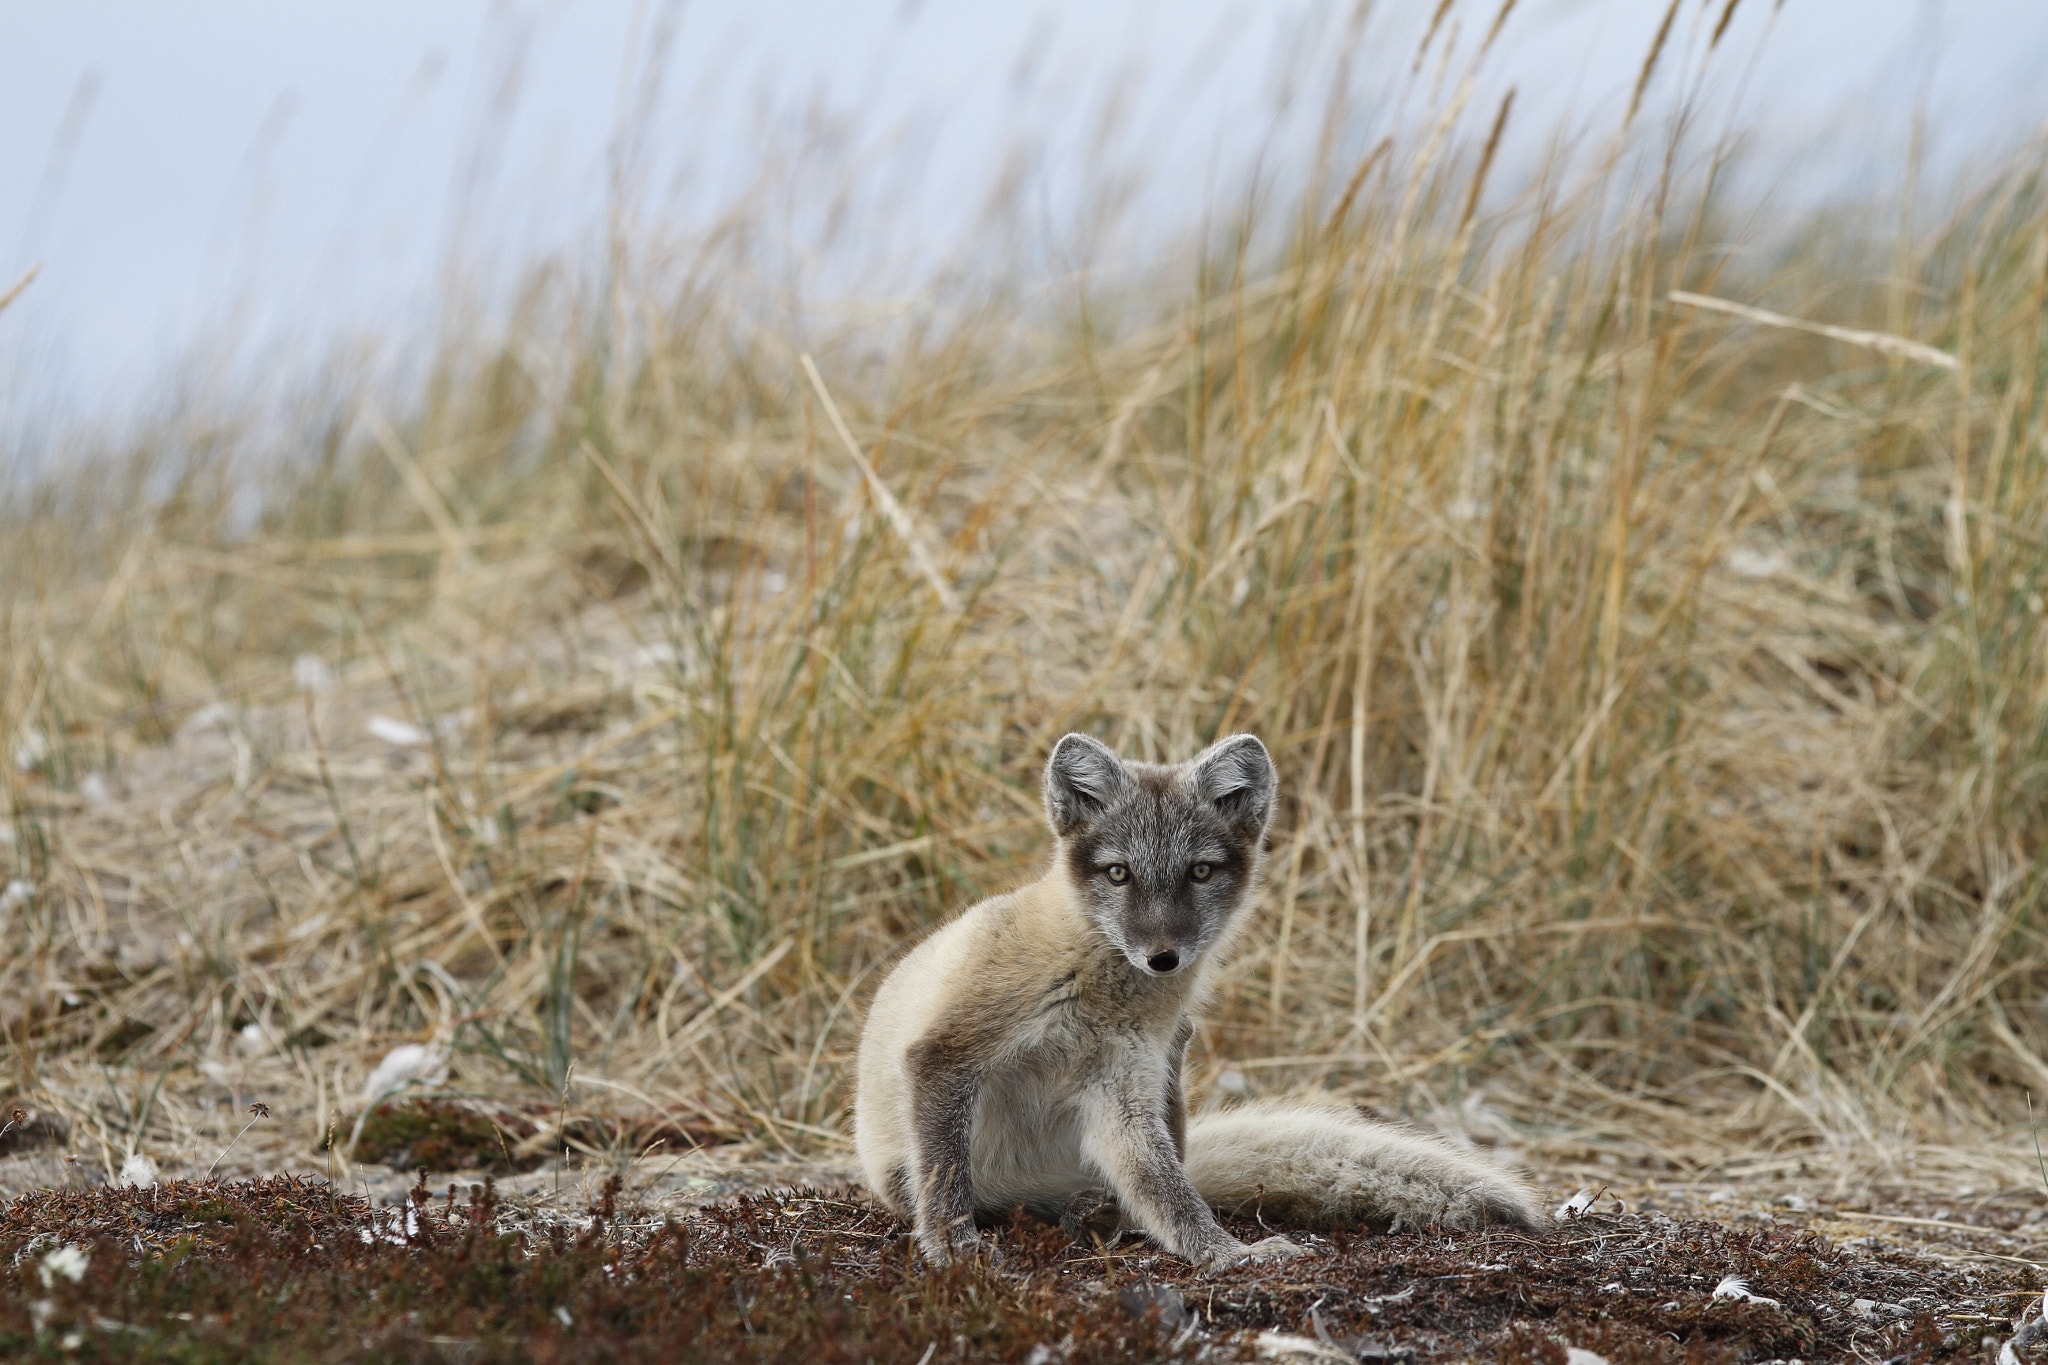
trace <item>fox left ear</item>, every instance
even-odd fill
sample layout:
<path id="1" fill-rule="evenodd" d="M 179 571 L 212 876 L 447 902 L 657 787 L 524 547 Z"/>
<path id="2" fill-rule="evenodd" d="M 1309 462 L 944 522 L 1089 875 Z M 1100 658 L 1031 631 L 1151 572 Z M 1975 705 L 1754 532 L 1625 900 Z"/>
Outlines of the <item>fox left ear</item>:
<path id="1" fill-rule="evenodd" d="M 1265 746 L 1256 736 L 1241 733 L 1218 741 L 1194 760 L 1197 789 L 1234 825 L 1251 832 L 1262 832 L 1268 821 L 1277 784 L 1276 769 Z"/>
<path id="2" fill-rule="evenodd" d="M 1049 759 L 1044 778 L 1044 798 L 1049 822 L 1056 836 L 1069 837 L 1097 819 L 1129 792 L 1132 780 L 1120 757 L 1111 749 L 1086 734 L 1070 733 L 1060 740 Z"/>

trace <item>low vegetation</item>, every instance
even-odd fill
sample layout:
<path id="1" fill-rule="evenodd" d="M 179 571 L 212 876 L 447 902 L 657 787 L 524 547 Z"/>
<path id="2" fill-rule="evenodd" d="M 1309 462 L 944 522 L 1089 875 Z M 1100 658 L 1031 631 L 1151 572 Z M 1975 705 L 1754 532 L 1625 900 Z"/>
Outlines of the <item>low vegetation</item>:
<path id="1" fill-rule="evenodd" d="M 999 1258 L 929 1270 L 888 1215 L 855 1191 L 795 1189 L 668 1217 L 620 1202 L 616 1179 L 591 1208 L 573 1216 L 500 1205 L 489 1184 L 437 1195 L 422 1181 L 404 1209 L 376 1211 L 324 1182 L 280 1178 L 229 1184 L 174 1182 L 148 1189 L 41 1192 L 0 1208 L 0 1251 L 14 1267 L 0 1283 L 0 1348 L 10 1359 L 240 1361 L 986 1361 L 1009 1362 L 1339 1360 L 1559 1365 L 1573 1347 L 1619 1365 L 1782 1359 L 1927 1361 L 1980 1359 L 1979 1337 L 2037 1297 L 2011 1268 L 1967 1269 L 1899 1255 L 1852 1254 L 1799 1229 L 1756 1224 L 1742 1230 L 1659 1214 L 1589 1212 L 1552 1238 L 1500 1233 L 1310 1237 L 1308 1258 L 1203 1275 L 1142 1246 L 1077 1248 L 1055 1228 L 1020 1222 L 991 1239 Z"/>

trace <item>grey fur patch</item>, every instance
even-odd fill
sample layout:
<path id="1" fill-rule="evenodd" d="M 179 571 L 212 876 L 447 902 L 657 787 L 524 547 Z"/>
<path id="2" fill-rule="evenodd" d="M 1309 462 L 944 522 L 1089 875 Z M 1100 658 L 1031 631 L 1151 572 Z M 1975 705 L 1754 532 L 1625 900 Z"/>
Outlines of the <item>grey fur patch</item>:
<path id="1" fill-rule="evenodd" d="M 1172 952 L 1182 969 L 1220 940 L 1254 889 L 1278 776 L 1263 743 L 1251 735 L 1229 736 L 1189 762 L 1171 766 L 1126 761 L 1086 735 L 1062 738 L 1047 766 L 1046 785 L 1047 818 L 1059 836 L 1063 869 L 1097 927 L 1140 972 L 1159 953 Z"/>
<path id="2" fill-rule="evenodd" d="M 1166 1097 L 1166 1120 L 1177 1157 L 1184 1160 L 1186 1155 L 1187 1112 L 1183 1079 L 1185 1052 L 1194 1030 L 1192 1021 L 1184 1018 L 1177 1028 L 1168 1053 L 1168 1081 Z"/>
<path id="3" fill-rule="evenodd" d="M 909 1165 L 900 1163 L 890 1172 L 887 1181 L 891 1203 L 899 1213 L 914 1219 L 915 1203 Z"/>
<path id="4" fill-rule="evenodd" d="M 1255 735 L 1238 734 L 1220 741 L 1193 760 L 1196 786 L 1211 805 L 1235 824 L 1263 832 L 1269 818 L 1277 781 L 1276 769 L 1263 743 Z"/>
<path id="5" fill-rule="evenodd" d="M 928 1255 L 941 1260 L 947 1248 L 973 1238 L 974 1204 L 970 1149 L 976 1077 L 985 1066 L 985 1047 L 977 1047 L 973 1040 L 936 1034 L 913 1046 L 908 1053 L 913 1121 L 919 1178 L 914 1200 L 918 1239 Z"/>
<path id="6" fill-rule="evenodd" d="M 1072 732 L 1060 739 L 1048 761 L 1044 782 L 1044 795 L 1049 821 L 1055 835 L 1064 837 L 1092 820 L 1123 798 L 1131 784 L 1129 774 L 1120 758 L 1106 746 L 1088 736 Z"/>

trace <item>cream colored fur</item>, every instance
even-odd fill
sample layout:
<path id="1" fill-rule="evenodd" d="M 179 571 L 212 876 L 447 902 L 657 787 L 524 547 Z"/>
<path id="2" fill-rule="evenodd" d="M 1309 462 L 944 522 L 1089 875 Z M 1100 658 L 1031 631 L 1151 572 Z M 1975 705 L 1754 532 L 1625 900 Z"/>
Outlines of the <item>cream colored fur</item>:
<path id="1" fill-rule="evenodd" d="M 899 1165 L 916 1172 L 906 1051 L 952 1016 L 969 1012 L 1000 1036 L 976 1108 L 972 1145 L 976 1205 L 988 1210 L 1025 1206 L 1051 1217 L 1074 1195 L 1106 1186 L 1105 1173 L 1085 1148 L 1081 1078 L 1090 1065 L 1108 1061 L 1102 1040 L 1059 1011 L 1022 1010 L 1071 974 L 1075 1000 L 1096 969 L 1126 970 L 1120 958 L 1105 959 L 1099 940 L 1070 904 L 1058 875 L 976 905 L 929 937 L 898 964 L 873 1002 L 860 1046 L 855 1121 L 856 1143 L 869 1189 L 906 1224 L 916 1225 L 916 1208 L 890 1182 Z M 1540 1227 L 1539 1207 L 1533 1192 L 1512 1173 L 1445 1140 L 1361 1117 L 1349 1109 L 1303 1101 L 1260 1101 L 1189 1119 L 1184 1171 L 1205 1202 L 1223 1213 L 1257 1214 L 1273 1225 L 1474 1228 L 1488 1221 Z M 1135 1070 L 1166 1066 L 1171 1036 L 1184 1013 L 1206 994 L 1206 971 L 1199 971 L 1137 1011 L 1137 1035 L 1147 1046 L 1130 1049 L 1120 1064 Z M 1124 1209 L 1124 1225 L 1152 1231 L 1134 1209 Z M 1166 1076 L 1148 1078 L 1163 1090 Z"/>
<path id="2" fill-rule="evenodd" d="M 1368 1224 L 1393 1229 L 1435 1225 L 1469 1230 L 1490 1222 L 1539 1223 L 1535 1197 L 1519 1179 L 1481 1155 L 1461 1150 L 1442 1138 L 1367 1119 L 1349 1109 L 1303 1102 L 1261 1101 L 1190 1119 L 1185 1167 L 1194 1186 L 1211 1205 L 1226 1213 L 1257 1214 L 1266 1221 L 1301 1226 Z"/>
<path id="3" fill-rule="evenodd" d="M 1051 868 L 1038 882 L 973 906 L 906 955 L 877 991 L 859 1044 L 855 1139 L 869 1189 L 914 1231 L 926 1257 L 939 1264 L 976 1248 L 976 1223 L 1002 1219 L 1018 1206 L 1090 1233 L 1109 1224 L 1143 1230 L 1168 1251 L 1205 1265 L 1301 1250 L 1278 1236 L 1247 1247 L 1218 1223 L 1213 1209 L 1300 1224 L 1471 1228 L 1486 1223 L 1541 1226 L 1534 1194 L 1513 1175 L 1444 1141 L 1324 1105 L 1259 1103 L 1187 1120 L 1180 1072 L 1194 1012 L 1205 1002 L 1211 975 L 1256 888 L 1271 792 L 1271 760 L 1253 738 L 1234 736 L 1182 766 L 1126 764 L 1091 741 L 1068 736 L 1049 765 L 1048 798 L 1057 842 Z M 1096 782 L 1104 794 L 1093 806 L 1074 795 L 1074 781 Z"/>
<path id="4" fill-rule="evenodd" d="M 916 1172 L 906 1051 L 952 1013 L 963 1009 L 989 1019 L 1005 1037 L 978 1102 L 972 1145 L 977 1203 L 1006 1207 L 1022 1202 L 1044 1210 L 1101 1181 L 1086 1169 L 1071 1076 L 1063 1073 L 1089 1049 L 1058 1014 L 1004 1019 L 1004 1009 L 1035 998 L 1087 958 L 1086 926 L 1062 906 L 1062 888 L 1049 879 L 978 904 L 928 938 L 896 966 L 872 1004 L 860 1046 L 855 1116 L 856 1145 L 871 1189 L 900 1219 L 914 1224 L 916 1211 L 890 1187 L 888 1172 L 906 1163 Z M 1162 1050 L 1176 1012 L 1162 1009 L 1158 1022 Z"/>

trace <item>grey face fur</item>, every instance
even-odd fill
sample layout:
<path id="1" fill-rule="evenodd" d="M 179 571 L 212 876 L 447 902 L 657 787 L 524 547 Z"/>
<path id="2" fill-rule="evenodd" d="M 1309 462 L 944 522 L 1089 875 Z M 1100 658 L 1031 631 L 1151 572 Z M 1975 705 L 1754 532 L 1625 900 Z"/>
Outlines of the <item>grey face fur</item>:
<path id="1" fill-rule="evenodd" d="M 1171 766 L 1126 762 L 1096 739 L 1070 733 L 1055 746 L 1044 777 L 1047 813 L 1070 879 L 1099 929 L 1141 973 L 1166 977 L 1185 969 L 1221 938 L 1255 886 L 1276 784 L 1275 768 L 1263 744 L 1253 735 L 1228 736 L 1188 762 Z"/>

